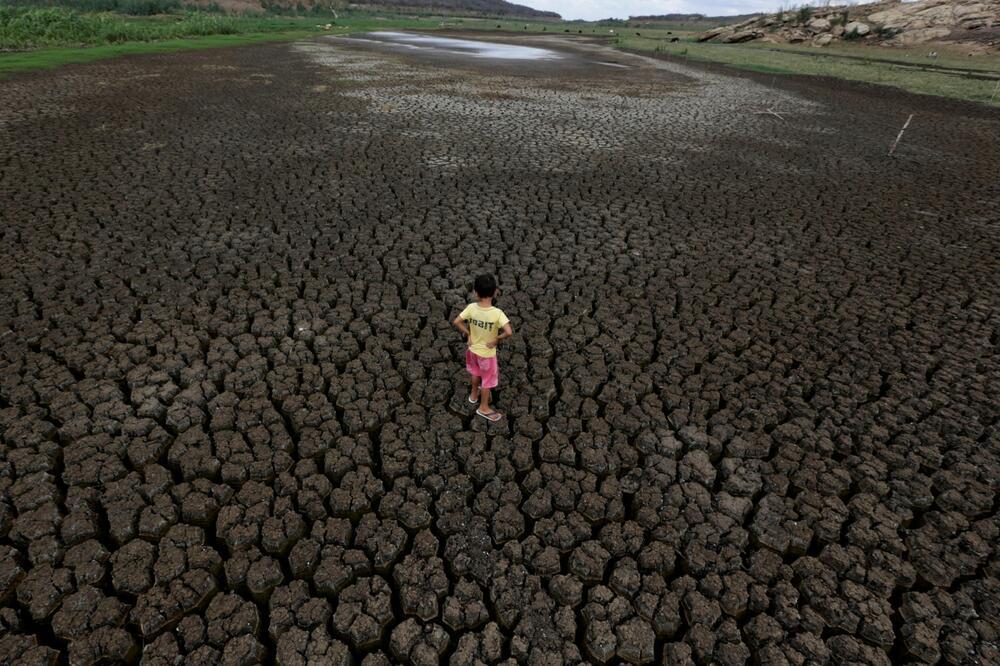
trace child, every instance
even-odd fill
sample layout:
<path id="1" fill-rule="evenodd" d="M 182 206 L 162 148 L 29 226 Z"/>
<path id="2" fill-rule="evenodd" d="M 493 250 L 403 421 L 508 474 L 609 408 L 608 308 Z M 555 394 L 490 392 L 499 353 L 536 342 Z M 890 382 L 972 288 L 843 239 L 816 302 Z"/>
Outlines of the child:
<path id="1" fill-rule="evenodd" d="M 469 304 L 452 322 L 467 337 L 466 367 L 471 376 L 471 392 L 468 399 L 471 404 L 480 403 L 475 413 L 491 422 L 499 421 L 503 415 L 490 407 L 491 390 L 498 385 L 498 365 L 496 355 L 496 348 L 499 342 L 512 336 L 513 332 L 507 316 L 498 308 L 494 307 L 492 302 L 498 291 L 495 278 L 491 275 L 481 275 L 476 278 L 473 286 L 479 301 Z"/>

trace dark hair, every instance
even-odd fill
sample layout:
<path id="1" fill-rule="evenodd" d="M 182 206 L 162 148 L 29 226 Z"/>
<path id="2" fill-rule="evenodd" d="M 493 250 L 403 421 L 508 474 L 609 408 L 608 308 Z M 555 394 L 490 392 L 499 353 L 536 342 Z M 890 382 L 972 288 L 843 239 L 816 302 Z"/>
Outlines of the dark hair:
<path id="1" fill-rule="evenodd" d="M 481 298 L 486 298 L 494 296 L 497 288 L 497 284 L 495 278 L 491 275 L 485 274 L 476 277 L 474 283 L 474 289 L 477 295 Z"/>

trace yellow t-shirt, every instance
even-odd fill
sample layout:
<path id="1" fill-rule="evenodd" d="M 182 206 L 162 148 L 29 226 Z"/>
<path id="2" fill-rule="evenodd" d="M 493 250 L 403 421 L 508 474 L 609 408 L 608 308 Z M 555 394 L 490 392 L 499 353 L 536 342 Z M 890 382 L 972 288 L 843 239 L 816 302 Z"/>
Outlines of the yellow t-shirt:
<path id="1" fill-rule="evenodd" d="M 468 323 L 470 334 L 469 349 L 478 356 L 486 358 L 495 357 L 497 348 L 489 348 L 486 344 L 497 339 L 501 329 L 509 323 L 508 317 L 498 307 L 483 308 L 477 303 L 471 303 L 460 313 L 460 318 Z"/>

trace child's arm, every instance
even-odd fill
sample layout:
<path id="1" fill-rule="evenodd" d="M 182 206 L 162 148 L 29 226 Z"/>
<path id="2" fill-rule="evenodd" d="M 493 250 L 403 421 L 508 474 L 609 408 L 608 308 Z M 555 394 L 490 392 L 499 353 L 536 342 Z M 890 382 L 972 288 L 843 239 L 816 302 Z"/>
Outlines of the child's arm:
<path id="1" fill-rule="evenodd" d="M 513 335 L 513 330 L 511 325 L 508 323 L 501 328 L 501 332 L 494 341 L 487 343 L 487 347 L 492 348 L 496 348 L 499 342 L 502 340 L 509 338 Z"/>
<path id="2" fill-rule="evenodd" d="M 470 332 L 462 317 L 461 313 L 460 315 L 453 320 L 453 324 L 461 331 L 467 340 L 469 339 Z"/>

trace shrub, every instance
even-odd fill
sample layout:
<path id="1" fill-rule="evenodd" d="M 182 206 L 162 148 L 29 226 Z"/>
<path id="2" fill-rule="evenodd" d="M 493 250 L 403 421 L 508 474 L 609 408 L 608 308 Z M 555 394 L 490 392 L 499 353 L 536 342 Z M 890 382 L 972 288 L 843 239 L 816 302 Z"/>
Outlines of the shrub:
<path id="1" fill-rule="evenodd" d="M 117 0 L 117 12 L 130 15 L 144 16 L 168 13 L 180 9 L 180 4 L 179 0 Z"/>
<path id="2" fill-rule="evenodd" d="M 287 25 L 271 21 L 196 13 L 188 13 L 178 20 L 169 22 L 129 20 L 116 13 L 83 13 L 59 7 L 0 7 L 0 49 L 20 49 L 47 46 L 104 44 L 131 41 L 150 41 L 191 36 L 222 35 L 272 31 L 287 29 Z"/>
<path id="3" fill-rule="evenodd" d="M 12 6 L 59 8 L 71 9 L 80 12 L 114 12 L 127 15 L 144 16 L 174 12 L 181 8 L 181 0 L 11 0 L 7 2 L 0 0 L 0 3 Z"/>

